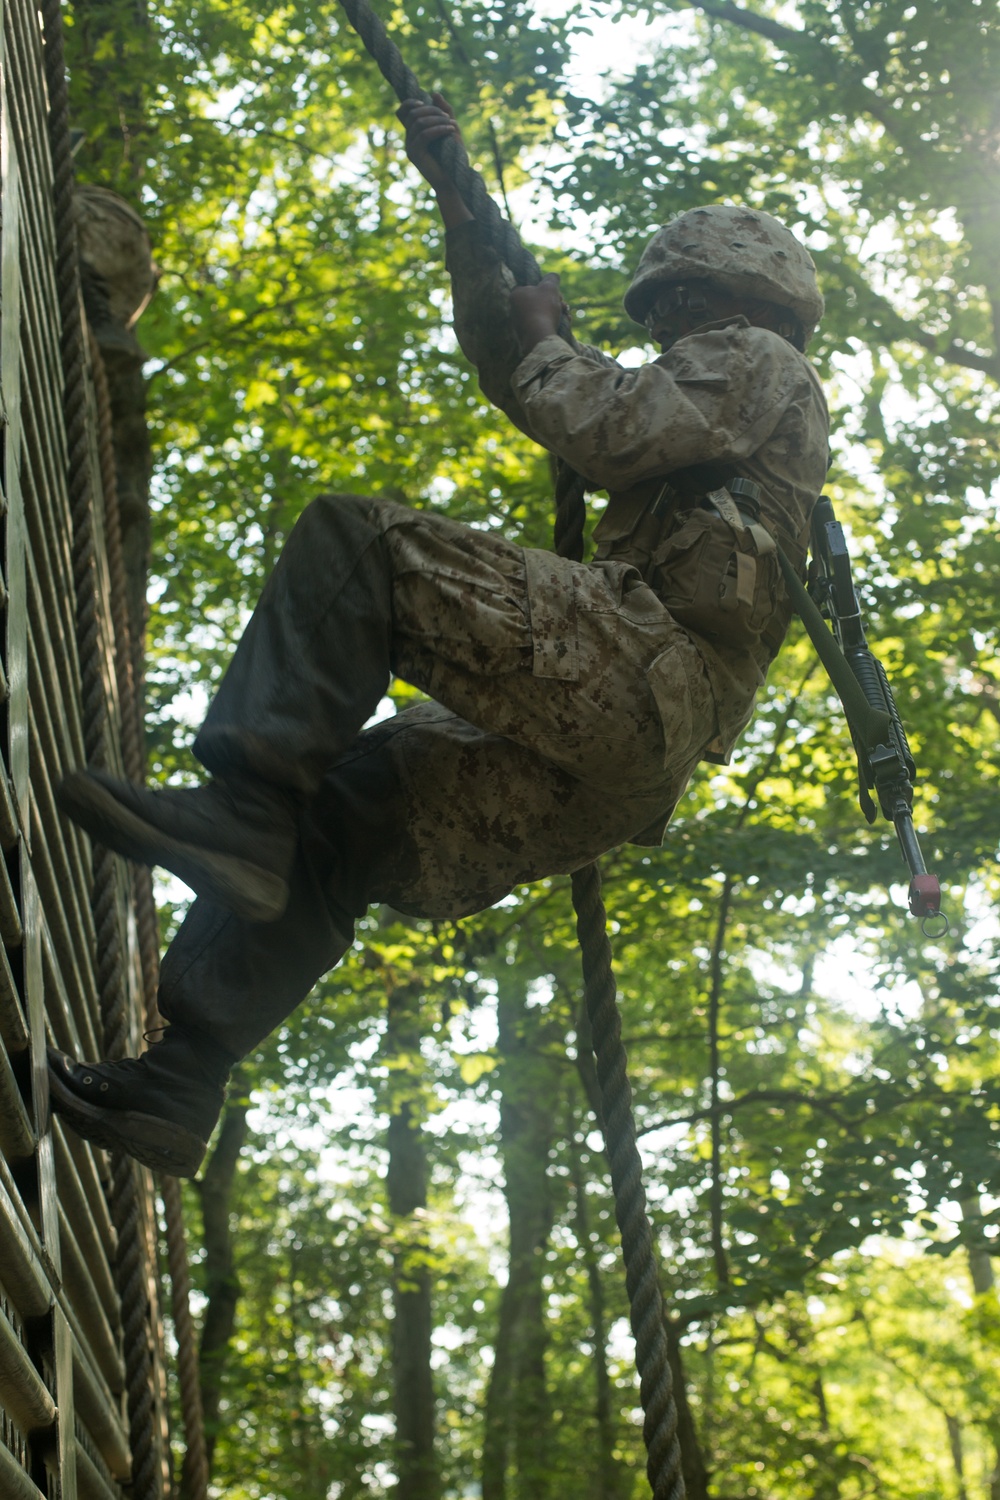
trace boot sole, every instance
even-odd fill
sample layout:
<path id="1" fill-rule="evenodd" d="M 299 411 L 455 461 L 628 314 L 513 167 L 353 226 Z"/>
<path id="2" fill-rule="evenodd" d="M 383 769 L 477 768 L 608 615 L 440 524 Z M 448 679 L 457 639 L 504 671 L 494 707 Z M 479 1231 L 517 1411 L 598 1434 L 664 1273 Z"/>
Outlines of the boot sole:
<path id="1" fill-rule="evenodd" d="M 103 1109 L 80 1099 L 68 1088 L 55 1070 L 49 1067 L 49 1088 L 52 1107 L 79 1136 L 104 1149 L 129 1155 L 153 1171 L 177 1177 L 194 1177 L 207 1151 L 207 1143 L 185 1127 L 139 1111 Z"/>
<path id="2" fill-rule="evenodd" d="M 268 923 L 280 919 L 287 905 L 290 887 L 282 877 L 247 860 L 172 837 L 123 805 L 111 792 L 84 772 L 73 772 L 62 781 L 55 796 L 61 810 L 95 839 L 123 856 L 143 864 L 165 867 L 201 896 L 217 902 L 248 922 Z"/>

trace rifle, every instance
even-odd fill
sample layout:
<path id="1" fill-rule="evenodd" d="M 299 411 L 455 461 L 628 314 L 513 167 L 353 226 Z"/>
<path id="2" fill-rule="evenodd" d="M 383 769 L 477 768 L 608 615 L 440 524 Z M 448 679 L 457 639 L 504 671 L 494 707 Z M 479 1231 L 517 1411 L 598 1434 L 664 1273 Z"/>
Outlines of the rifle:
<path id="1" fill-rule="evenodd" d="M 813 513 L 808 592 L 803 589 L 784 556 L 781 560 L 787 584 L 790 573 L 798 589 L 791 594 L 844 705 L 858 761 L 860 806 L 868 823 L 873 823 L 878 813 L 871 792 L 875 791 L 883 816 L 893 823 L 903 856 L 911 875 L 908 899 L 910 913 L 925 920 L 939 917 L 946 925 L 934 937 L 947 932 L 947 918 L 941 911 L 940 881 L 927 871 L 913 823 L 912 804 L 916 767 L 885 670 L 868 646 L 863 620 L 854 586 L 846 540 L 829 499 L 822 495 Z M 837 646 L 823 622 L 829 621 Z"/>

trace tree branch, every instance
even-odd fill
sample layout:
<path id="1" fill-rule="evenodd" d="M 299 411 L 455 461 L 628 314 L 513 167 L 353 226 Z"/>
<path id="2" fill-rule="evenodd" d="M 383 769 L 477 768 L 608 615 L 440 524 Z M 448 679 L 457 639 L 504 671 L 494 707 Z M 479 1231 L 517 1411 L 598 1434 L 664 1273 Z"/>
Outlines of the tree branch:
<path id="1" fill-rule="evenodd" d="M 801 55 L 805 46 L 814 49 L 822 65 L 806 68 L 818 82 L 838 82 L 856 97 L 858 110 L 869 115 L 881 125 L 887 134 L 903 146 L 912 161 L 942 162 L 941 152 L 935 147 L 901 135 L 899 127 L 903 116 L 887 107 L 882 95 L 865 81 L 863 67 L 860 62 L 838 52 L 826 42 L 808 31 L 789 27 L 724 0 L 683 0 L 686 5 L 710 18 L 760 36 L 787 53 Z M 995 380 L 1000 380 L 1000 356 L 981 355 L 954 342 L 942 345 L 940 338 L 895 318 L 900 333 L 947 361 L 988 375 Z M 1000 302 L 992 288 L 987 288 L 991 298 L 994 329 L 1000 328 Z M 974 249 L 977 236 L 968 223 L 968 214 L 959 214 Z M 983 154 L 972 151 L 973 170 L 984 167 Z"/>
<path id="2" fill-rule="evenodd" d="M 808 36 L 806 32 L 792 28 L 723 0 L 719 3 L 714 3 L 710 0 L 684 0 L 690 8 L 699 10 L 711 18 L 730 23 L 761 36 L 779 46 L 787 46 L 800 41 Z"/>
<path id="3" fill-rule="evenodd" d="M 799 1090 L 768 1090 L 760 1089 L 750 1091 L 733 1099 L 720 1101 L 717 1105 L 704 1108 L 686 1115 L 673 1117 L 644 1126 L 636 1132 L 638 1136 L 645 1136 L 654 1132 L 684 1124 L 690 1124 L 712 1119 L 715 1114 L 730 1114 L 745 1106 L 760 1103 L 784 1103 L 791 1102 L 804 1103 L 815 1109 L 831 1114 L 839 1123 L 845 1124 L 834 1107 L 834 1101 L 846 1099 L 846 1095 L 837 1093 L 824 1096 L 820 1096 Z"/>
<path id="4" fill-rule="evenodd" d="M 802 1090 L 758 1089 L 719 1103 L 717 1107 L 719 1114 L 731 1114 L 742 1107 L 759 1103 L 800 1103 L 830 1115 L 844 1130 L 852 1131 L 865 1121 L 911 1105 L 942 1100 L 950 1101 L 981 1097 L 982 1090 L 973 1089 L 964 1090 L 938 1089 L 914 1091 L 891 1100 L 872 1115 L 865 1109 L 853 1119 L 835 1106 L 839 1103 L 848 1106 L 852 1098 L 867 1099 L 868 1094 L 861 1090 L 854 1094 L 842 1091 L 821 1095 Z M 713 1108 L 708 1107 L 685 1115 L 672 1117 L 646 1125 L 637 1131 L 638 1137 L 680 1125 L 697 1123 L 712 1118 Z"/>
<path id="5" fill-rule="evenodd" d="M 950 363 L 987 374 L 993 379 L 1000 381 L 1000 359 L 996 356 L 984 355 L 968 349 L 954 341 L 942 346 L 940 338 L 913 325 L 904 325 L 900 333 L 900 337 L 909 338 L 934 354 Z"/>

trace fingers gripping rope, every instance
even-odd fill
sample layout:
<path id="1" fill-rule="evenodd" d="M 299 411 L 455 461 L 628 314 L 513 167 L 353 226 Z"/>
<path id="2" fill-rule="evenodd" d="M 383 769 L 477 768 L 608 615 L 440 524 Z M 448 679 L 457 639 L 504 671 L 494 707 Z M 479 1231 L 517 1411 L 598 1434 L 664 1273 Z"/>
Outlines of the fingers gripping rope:
<path id="1" fill-rule="evenodd" d="M 677 1417 L 651 1227 L 647 1215 L 616 992 L 598 865 L 592 863 L 573 875 L 573 896 L 582 955 L 586 1003 L 592 1026 L 606 1140 L 624 1258 L 647 1447 L 647 1472 L 654 1500 L 685 1500 Z M 458 140 L 448 135 L 437 143 L 438 156 L 476 220 L 486 228 L 491 244 L 519 284 L 536 284 L 542 275 L 536 261 L 493 200 Z M 351 23 L 401 102 L 414 98 L 431 103 L 367 0 L 340 0 Z M 585 481 L 567 465 L 560 463 L 556 485 L 555 547 L 558 554 L 580 560 L 583 550 Z M 571 342 L 568 318 L 564 314 L 559 333 Z"/>
<path id="2" fill-rule="evenodd" d="M 532 253 L 523 243 L 515 227 L 507 220 L 490 194 L 481 175 L 471 165 L 462 143 L 452 135 L 437 142 L 434 148 L 472 214 L 488 235 L 491 245 L 520 285 L 535 285 L 543 274 Z M 413 99 L 432 103 L 429 93 L 423 90 L 381 21 L 366 0 L 340 0 L 349 21 L 401 102 Z M 560 555 L 578 560 L 582 558 L 585 516 L 584 501 L 586 481 L 560 460 L 556 490 L 555 548 Z M 569 343 L 573 341 L 568 314 L 564 313 L 559 326 L 559 334 Z"/>

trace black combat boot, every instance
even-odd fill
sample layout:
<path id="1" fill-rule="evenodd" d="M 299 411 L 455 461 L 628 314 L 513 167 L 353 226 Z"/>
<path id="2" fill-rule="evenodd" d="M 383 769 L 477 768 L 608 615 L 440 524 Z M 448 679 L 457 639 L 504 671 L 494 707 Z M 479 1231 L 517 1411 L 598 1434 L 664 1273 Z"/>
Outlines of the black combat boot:
<path id="1" fill-rule="evenodd" d="M 192 1177 L 198 1170 L 225 1099 L 225 1085 L 235 1060 L 208 1037 L 173 1026 L 139 1058 L 84 1064 L 50 1047 L 48 1055 L 51 1106 L 79 1135 L 108 1150 L 124 1152 L 156 1171 L 179 1177 Z"/>
<path id="2" fill-rule="evenodd" d="M 273 922 L 283 914 L 288 898 L 288 882 L 297 842 L 297 802 L 294 795 L 255 777 L 242 774 L 211 780 L 195 788 L 148 789 L 97 771 L 77 771 L 67 776 L 56 791 L 60 808 L 96 840 L 136 862 L 167 868 L 193 889 L 250 922 Z"/>

